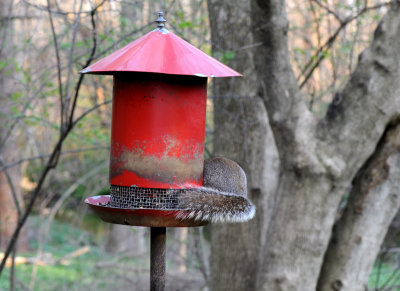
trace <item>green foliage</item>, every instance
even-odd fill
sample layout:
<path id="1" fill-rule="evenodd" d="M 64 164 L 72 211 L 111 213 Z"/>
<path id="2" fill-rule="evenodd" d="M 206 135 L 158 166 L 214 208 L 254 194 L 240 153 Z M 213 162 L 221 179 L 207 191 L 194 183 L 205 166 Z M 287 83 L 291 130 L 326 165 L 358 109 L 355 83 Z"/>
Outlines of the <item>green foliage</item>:
<path id="1" fill-rule="evenodd" d="M 400 286 L 400 269 L 394 265 L 389 263 L 382 263 L 376 262 L 370 275 L 368 282 L 368 286 L 371 288 L 388 288 L 394 286 Z M 389 289 L 392 290 L 399 290 L 397 289 Z M 386 289 L 384 290 L 390 290 Z"/>
<path id="2" fill-rule="evenodd" d="M 186 28 L 191 28 L 192 26 L 192 22 L 188 21 L 183 21 L 179 23 L 179 28 L 183 29 Z"/>
<path id="3" fill-rule="evenodd" d="M 51 255 L 54 259 L 59 259 L 84 246 L 90 245 L 90 252 L 79 257 L 68 260 L 70 264 L 66 265 L 57 264 L 57 265 L 38 266 L 34 291 L 73 290 L 118 290 L 118 282 L 114 282 L 107 280 L 110 274 L 110 269 L 100 269 L 96 267 L 96 263 L 101 262 L 106 262 L 112 260 L 112 256 L 104 253 L 102 249 L 96 246 L 96 241 L 95 234 L 73 226 L 69 223 L 54 221 L 49 234 L 49 238 L 44 245 L 43 251 L 47 256 Z M 33 265 L 16 265 L 16 278 L 28 287 L 33 269 Z M 9 281 L 10 269 L 6 268 L 0 282 L 0 290 L 9 290 Z M 39 217 L 31 217 L 30 224 L 36 231 L 43 222 Z M 140 259 L 129 259 L 126 263 L 133 267 L 143 266 L 143 261 Z M 18 256 L 31 257 L 35 256 L 37 252 L 33 252 L 25 254 L 18 254 Z M 31 241 L 32 248 L 37 249 L 37 241 Z M 104 224 L 96 217 L 96 224 L 101 224 L 104 228 Z"/>
<path id="4" fill-rule="evenodd" d="M 7 67 L 8 63 L 7 61 L 0 61 L 0 71 Z"/>
<path id="5" fill-rule="evenodd" d="M 230 61 L 235 58 L 235 53 L 236 52 L 227 50 L 228 51 L 220 52 L 214 52 L 212 56 L 219 60 L 225 64 L 229 64 L 229 60 Z"/>
<path id="6" fill-rule="evenodd" d="M 108 195 L 110 192 L 110 187 L 108 186 L 106 187 L 104 187 L 99 190 L 96 194 L 97 195 Z"/>
<path id="7" fill-rule="evenodd" d="M 231 51 L 226 51 L 222 56 L 222 62 L 226 64 L 235 57 L 235 52 Z"/>
<path id="8" fill-rule="evenodd" d="M 86 196 L 86 187 L 82 184 L 78 186 L 73 192 L 71 196 L 74 198 L 82 198 Z"/>

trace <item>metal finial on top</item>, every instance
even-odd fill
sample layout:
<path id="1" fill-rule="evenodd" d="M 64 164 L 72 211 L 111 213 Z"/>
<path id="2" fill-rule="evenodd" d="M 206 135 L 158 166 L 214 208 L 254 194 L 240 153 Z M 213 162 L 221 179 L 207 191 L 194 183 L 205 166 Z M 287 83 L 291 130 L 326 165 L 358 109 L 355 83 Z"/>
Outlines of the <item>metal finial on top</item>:
<path id="1" fill-rule="evenodd" d="M 165 24 L 166 20 L 163 16 L 164 16 L 164 12 L 160 11 L 159 13 L 158 11 L 158 17 L 156 21 L 158 25 L 157 28 L 161 30 L 165 27 L 164 22 Z"/>

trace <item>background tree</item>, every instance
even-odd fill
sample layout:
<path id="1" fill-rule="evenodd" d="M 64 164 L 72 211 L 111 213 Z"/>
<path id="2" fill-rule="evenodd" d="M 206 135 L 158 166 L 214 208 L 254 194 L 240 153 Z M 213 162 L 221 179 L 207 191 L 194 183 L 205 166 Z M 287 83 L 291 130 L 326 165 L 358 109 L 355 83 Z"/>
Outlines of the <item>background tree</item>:
<path id="1" fill-rule="evenodd" d="M 108 193 L 107 173 L 111 108 L 112 78 L 99 75 L 84 79 L 77 72 L 92 60 L 97 59 L 152 30 L 157 11 L 165 9 L 168 29 L 243 73 L 243 78 L 215 79 L 211 84 L 208 104 L 206 150 L 207 156 L 222 155 L 238 161 L 248 174 L 249 196 L 257 206 L 257 217 L 245 225 L 218 225 L 186 231 L 169 230 L 167 287 L 174 290 L 249 290 L 363 290 L 387 228 L 398 209 L 398 127 L 399 13 L 398 2 L 372 1 L 262 1 L 173 0 L 131 1 L 47 1 L 5 1 L 0 29 L 1 45 L 0 73 L 2 85 L 0 138 L 8 136 L 0 151 L 4 163 L 0 165 L 0 171 L 10 173 L 5 185 L 10 194 L 9 184 L 21 185 L 25 204 L 17 229 L 10 229 L 18 239 L 22 225 L 26 225 L 28 242 L 34 253 L 18 252 L 16 261 L 31 264 L 16 267 L 14 273 L 7 267 L 0 267 L 0 289 L 49 290 L 64 289 L 73 290 L 148 289 L 148 237 L 142 229 L 123 227 L 108 228 L 88 211 L 83 202 L 84 197 Z M 375 290 L 399 284 L 398 269 L 395 265 L 398 248 L 384 249 L 374 269 L 381 276 L 381 270 L 391 270 L 392 276 L 376 280 Z M 0 205 L 0 220 L 4 220 L 3 209 L 16 211 L 12 195 Z M 398 246 L 394 231 L 385 245 Z M 6 256 L 10 255 L 14 245 L 6 244 Z M 0 250 L 1 265 L 8 264 Z"/>
<path id="2" fill-rule="evenodd" d="M 265 240 L 265 230 L 271 215 L 275 190 L 277 186 L 279 163 L 277 150 L 272 135 L 267 114 L 262 99 L 256 96 L 257 80 L 254 62 L 258 61 L 253 56 L 252 46 L 255 42 L 251 33 L 251 20 L 248 16 L 250 3 L 243 1 L 232 2 L 220 1 L 208 1 L 213 49 L 216 55 L 228 57 L 230 65 L 245 76 L 232 79 L 213 79 L 214 126 L 214 156 L 225 156 L 235 160 L 244 168 L 248 179 L 248 190 L 249 198 L 255 203 L 257 210 L 256 216 L 252 221 L 241 224 L 216 224 L 212 226 L 211 235 L 211 272 L 210 283 L 213 290 L 255 290 L 260 267 L 263 263 L 263 258 L 260 254 L 262 244 Z"/>
<path id="3" fill-rule="evenodd" d="M 399 206 L 398 192 L 400 187 L 392 178 L 398 171 L 397 157 L 398 153 L 396 126 L 399 114 L 398 98 L 399 94 L 400 45 L 398 41 L 400 16 L 399 3 L 393 2 L 390 10 L 378 26 L 370 47 L 361 54 L 356 68 L 343 88 L 335 94 L 324 117 L 320 119 L 309 107 L 293 72 L 288 47 L 288 33 L 289 25 L 284 1 L 252 1 L 250 10 L 235 3 L 225 4 L 225 9 L 210 9 L 210 19 L 221 25 L 234 27 L 236 42 L 227 43 L 227 30 L 213 29 L 215 46 L 221 45 L 240 54 L 240 39 L 251 38 L 255 48 L 249 52 L 255 65 L 251 75 L 256 76 L 256 94 L 249 93 L 250 100 L 259 99 L 264 102 L 253 103 L 258 110 L 265 105 L 273 134 L 270 143 L 276 142 L 279 156 L 280 166 L 275 175 L 279 177 L 276 190 L 270 195 L 263 195 L 261 200 L 267 201 L 268 208 L 258 207 L 257 216 L 265 216 L 258 229 L 268 228 L 265 235 L 260 241 L 255 235 L 241 235 L 243 226 L 223 226 L 225 233 L 214 237 L 213 245 L 226 245 L 226 241 L 235 241 L 234 247 L 219 247 L 212 255 L 218 258 L 210 262 L 220 270 L 212 281 L 213 290 L 284 290 L 315 290 L 319 279 L 318 290 L 364 290 L 375 257 L 388 226 Z M 314 1 L 336 17 L 339 25 L 335 33 L 324 40 L 308 66 L 313 69 L 302 71 L 302 87 L 323 59 L 323 55 L 343 28 L 363 12 L 373 9 L 368 3 L 343 19 L 336 14 L 330 5 Z M 221 126 L 220 133 L 231 130 L 229 123 L 220 122 L 219 117 L 223 111 L 227 111 L 233 116 L 240 116 L 242 124 L 247 124 L 246 119 L 257 115 L 253 113 L 241 116 L 246 110 L 239 106 L 224 106 L 222 110 L 216 105 L 215 119 L 216 129 Z M 222 153 L 229 156 L 230 152 L 226 144 L 232 145 L 232 136 L 243 136 L 237 128 L 230 138 L 220 134 L 216 134 L 215 147 L 226 149 Z M 329 244 L 340 201 L 353 185 L 345 213 L 338 221 L 336 231 Z M 251 10 L 252 25 L 246 30 L 243 24 L 236 28 L 237 18 L 225 16 Z M 244 163 L 251 180 L 254 173 L 259 174 L 269 164 L 265 164 L 255 171 L 251 169 L 251 162 Z M 259 266 L 257 270 L 246 268 L 242 255 Z M 240 90 L 225 83 L 224 92 Z M 252 153 L 249 147 L 239 146 L 238 152 Z M 365 227 L 369 217 L 380 223 Z M 261 258 L 256 261 L 251 253 L 259 251 Z M 225 266 L 233 266 L 234 270 L 220 267 L 221 259 Z M 252 197 L 254 190 L 250 182 L 248 191 Z M 381 207 L 379 212 L 372 206 L 379 202 Z M 351 261 L 358 265 L 357 270 L 352 269 Z M 213 7 L 214 2 L 209 0 L 209 7 Z M 363 252 L 365 243 L 369 251 Z"/>
<path id="4" fill-rule="evenodd" d="M 0 99 L 3 105 L 0 111 L 0 118 L 1 122 L 0 131 L 0 167 L 19 157 L 13 145 L 22 143 L 22 139 L 14 136 L 10 138 L 10 132 L 8 129 L 12 126 L 13 120 L 11 116 L 14 116 L 13 108 L 15 109 L 12 99 L 19 94 L 15 87 L 15 80 L 13 74 L 14 66 L 11 60 L 15 59 L 17 56 L 13 50 L 13 22 L 10 16 L 13 10 L 13 1 L 2 1 L 0 4 L 0 21 L 2 28 L 0 32 Z M 22 211 L 24 203 L 23 203 L 19 181 L 21 178 L 21 169 L 18 167 L 0 172 L 0 249 L 4 249 L 8 244 L 18 221 L 18 214 Z M 21 235 L 19 239 L 22 250 L 26 250 L 27 246 L 25 235 Z"/>

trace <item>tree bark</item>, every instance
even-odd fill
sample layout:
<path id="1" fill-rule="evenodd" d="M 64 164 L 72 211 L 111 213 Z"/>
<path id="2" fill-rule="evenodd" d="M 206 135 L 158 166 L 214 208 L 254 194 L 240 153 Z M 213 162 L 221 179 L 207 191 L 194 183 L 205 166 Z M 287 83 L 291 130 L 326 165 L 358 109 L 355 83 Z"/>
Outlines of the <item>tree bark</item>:
<path id="1" fill-rule="evenodd" d="M 255 87 L 256 77 L 252 60 L 252 48 L 244 48 L 246 44 L 253 42 L 250 32 L 250 20 L 247 16 L 250 8 L 249 3 L 241 1 L 220 1 L 210 0 L 208 6 L 212 35 L 212 45 L 214 54 L 222 56 L 228 52 L 235 54 L 233 59 L 229 60 L 229 65 L 245 76 L 240 78 L 213 79 L 214 123 L 214 155 L 227 157 L 236 161 L 243 167 L 247 175 L 248 183 L 248 195 L 256 206 L 256 216 L 252 221 L 241 224 L 216 224 L 212 226 L 211 253 L 211 265 L 210 284 L 211 290 L 255 290 L 257 278 L 262 261 L 260 250 L 265 240 L 266 226 L 272 212 L 275 188 L 277 183 L 279 163 L 277 152 L 264 105 L 261 99 L 255 96 L 256 91 L 250 89 Z"/>
<path id="2" fill-rule="evenodd" d="M 258 48 L 259 64 L 258 72 L 268 91 L 263 93 L 265 102 L 269 115 L 281 158 L 282 170 L 277 195 L 279 200 L 276 206 L 277 211 L 268 229 L 268 241 L 264 251 L 265 262 L 259 283 L 264 290 L 315 290 L 323 259 L 329 240 L 338 204 L 359 168 L 373 152 L 387 125 L 399 112 L 397 97 L 399 90 L 398 84 L 399 74 L 400 43 L 398 39 L 400 16 L 397 3 L 378 27 L 370 48 L 363 53 L 356 70 L 342 92 L 337 94 L 332 103 L 324 120 L 318 123 L 304 107 L 304 103 L 299 99 L 298 86 L 294 83 L 287 55 L 287 24 L 285 23 L 284 6 L 280 1 L 255 1 L 253 8 L 254 22 L 260 24 L 267 14 L 268 21 L 264 29 L 255 30 L 255 42 L 264 40 L 265 45 Z"/>
<path id="3" fill-rule="evenodd" d="M 0 99 L 2 106 L 0 109 L 0 158 L 1 164 L 7 163 L 18 155 L 14 144 L 18 142 L 16 138 L 12 136 L 5 142 L 9 124 L 13 121 L 12 117 L 13 113 L 10 109 L 11 94 L 15 92 L 15 86 L 12 76 L 6 72 L 13 69 L 12 61 L 13 55 L 12 39 L 13 25 L 12 20 L 7 18 L 12 13 L 13 1 L 9 0 L 0 2 L 0 23 L 2 27 L 0 35 L 0 59 L 4 62 L 8 63 L 5 67 L 0 70 Z M 20 184 L 21 174 L 19 167 L 16 167 L 0 173 L 0 249 L 4 249 L 10 240 L 18 221 L 18 214 L 15 199 L 22 209 L 23 203 Z M 18 246 L 22 249 L 27 249 L 27 243 L 24 231 L 22 232 Z"/>
<path id="4" fill-rule="evenodd" d="M 317 120 L 306 107 L 293 74 L 290 63 L 287 42 L 288 24 L 285 9 L 285 3 L 281 1 L 252 1 L 252 15 L 254 31 L 254 41 L 264 43 L 256 49 L 256 71 L 259 78 L 259 96 L 263 98 L 269 117 L 281 160 L 281 168 L 279 184 L 276 192 L 277 202 L 273 219 L 269 225 L 267 235 L 267 242 L 263 250 L 264 262 L 259 279 L 257 290 L 315 290 L 316 282 L 323 256 L 330 234 L 330 229 L 333 222 L 337 205 L 340 200 L 342 187 L 333 183 L 328 172 L 315 153 L 317 146 L 315 135 Z"/>
<path id="5" fill-rule="evenodd" d="M 235 43 L 245 46 L 242 41 L 256 44 L 247 59 L 239 57 L 238 64 L 247 64 L 245 74 L 250 73 L 255 79 L 245 85 L 224 80 L 215 82 L 216 95 L 232 96 L 235 91 L 252 98 L 215 99 L 215 152 L 244 161 L 245 169 L 252 182 L 254 175 L 260 174 L 264 180 L 259 184 L 268 187 L 264 174 L 268 166 L 265 140 L 257 140 L 250 145 L 236 137 L 241 136 L 250 137 L 268 135 L 270 123 L 280 160 L 280 167 L 269 173 L 277 182 L 272 193 L 268 193 L 268 188 L 261 188 L 263 203 L 252 193 L 253 185 L 249 185 L 250 198 L 259 205 L 269 201 L 264 217 L 257 216 L 253 222 L 236 226 L 213 227 L 211 268 L 212 272 L 211 285 L 212 290 L 299 290 L 304 291 L 316 289 L 321 267 L 334 268 L 335 261 L 324 257 L 326 251 L 331 252 L 332 242 L 329 246 L 337 208 L 342 196 L 347 193 L 356 174 L 371 156 L 379 155 L 377 145 L 384 135 L 389 124 L 398 118 L 400 111 L 399 95 L 400 43 L 400 16 L 399 3 L 395 2 L 376 30 L 370 47 L 361 54 L 357 68 L 342 91 L 336 94 L 325 117 L 320 121 L 308 110 L 293 74 L 290 62 L 287 41 L 288 24 L 284 1 L 272 0 L 251 0 L 251 10 L 244 3 L 208 1 L 212 32 L 213 49 L 226 48 L 235 51 Z M 378 245 L 392 217 L 390 213 L 381 218 L 374 246 Z M 368 269 L 375 256 L 376 250 L 363 263 L 362 279 L 366 284 Z M 251 115 L 259 126 L 245 128 L 246 120 Z M 389 174 L 379 187 L 394 187 Z M 391 172 L 396 176 L 397 170 L 396 158 L 390 158 Z M 245 21 L 250 17 L 238 16 L 242 11 L 251 11 L 251 26 Z M 391 199 L 381 199 L 383 209 L 390 209 Z M 373 199 L 364 201 L 363 209 L 373 208 Z M 347 222 L 342 233 L 348 233 L 352 226 Z M 250 228 L 265 229 L 262 234 Z M 253 160 L 247 158 L 253 151 L 262 155 L 250 155 Z M 248 112 L 243 120 L 240 112 Z M 226 241 L 235 243 L 226 248 Z M 261 250 L 261 259 L 255 256 Z M 349 251 L 346 255 L 350 258 L 353 254 Z M 246 30 L 245 25 L 252 28 Z"/>
<path id="6" fill-rule="evenodd" d="M 400 206 L 400 124 L 398 119 L 397 124 L 389 127 L 374 154 L 360 170 L 353 182 L 353 186 L 347 206 L 342 216 L 335 226 L 328 250 L 326 254 L 318 285 L 318 290 L 325 291 L 337 290 L 346 291 L 363 291 L 376 258 L 390 223 L 396 214 Z"/>
<path id="7" fill-rule="evenodd" d="M 114 254 L 129 253 L 133 255 L 139 255 L 143 254 L 146 250 L 145 233 L 146 229 L 143 227 L 131 227 L 123 225 L 112 224 L 108 233 L 105 248 L 108 253 Z"/>

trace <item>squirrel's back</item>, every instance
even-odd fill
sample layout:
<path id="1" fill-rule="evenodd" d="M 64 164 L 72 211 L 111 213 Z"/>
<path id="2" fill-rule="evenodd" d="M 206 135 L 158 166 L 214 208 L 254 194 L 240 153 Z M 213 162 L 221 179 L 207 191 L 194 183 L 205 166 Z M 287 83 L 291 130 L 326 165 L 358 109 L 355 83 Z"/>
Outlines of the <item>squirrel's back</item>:
<path id="1" fill-rule="evenodd" d="M 181 218 L 193 218 L 197 220 L 206 220 L 214 222 L 241 222 L 249 220 L 253 218 L 255 214 L 255 207 L 247 198 L 247 181 L 246 176 L 242 168 L 235 162 L 226 158 L 221 157 L 217 157 L 205 161 L 203 175 L 203 187 L 195 188 L 187 188 L 182 194 L 179 199 L 179 205 L 181 209 L 186 209 L 177 215 Z"/>

